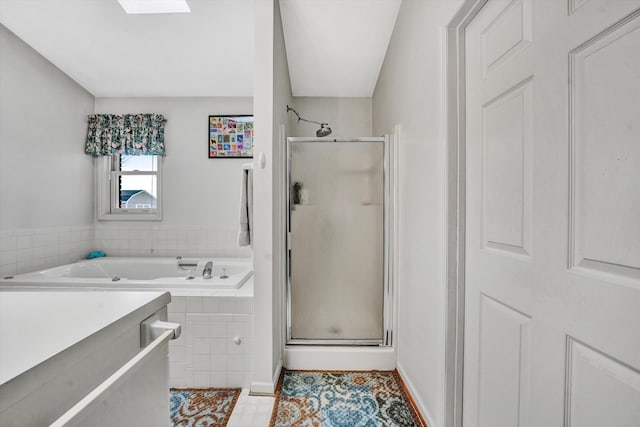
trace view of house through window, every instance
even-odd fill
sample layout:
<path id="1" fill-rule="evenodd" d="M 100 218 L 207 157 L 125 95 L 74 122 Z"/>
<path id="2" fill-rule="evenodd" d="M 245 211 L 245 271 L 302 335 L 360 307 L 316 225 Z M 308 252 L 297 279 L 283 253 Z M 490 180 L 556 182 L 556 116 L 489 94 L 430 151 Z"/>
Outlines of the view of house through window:
<path id="1" fill-rule="evenodd" d="M 158 193 L 157 189 L 158 173 L 158 161 L 157 156 L 149 155 L 131 156 L 127 155 L 123 155 L 113 160 L 113 173 L 112 182 L 114 193 L 113 202 L 116 209 L 156 209 Z"/>

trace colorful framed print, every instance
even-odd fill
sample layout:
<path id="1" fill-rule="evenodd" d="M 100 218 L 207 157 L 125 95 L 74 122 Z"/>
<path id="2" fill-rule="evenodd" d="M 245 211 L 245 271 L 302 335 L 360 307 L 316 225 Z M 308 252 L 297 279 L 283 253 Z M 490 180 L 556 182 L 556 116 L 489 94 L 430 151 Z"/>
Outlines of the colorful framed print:
<path id="1" fill-rule="evenodd" d="M 254 131 L 254 117 L 250 115 L 209 115 L 209 143 L 208 158 L 253 158 Z"/>

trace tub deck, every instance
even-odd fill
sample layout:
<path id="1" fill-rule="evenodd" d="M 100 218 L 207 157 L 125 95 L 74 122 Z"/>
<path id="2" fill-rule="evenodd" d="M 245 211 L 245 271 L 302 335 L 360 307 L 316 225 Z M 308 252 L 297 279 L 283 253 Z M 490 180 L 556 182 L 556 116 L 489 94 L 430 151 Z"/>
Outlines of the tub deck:
<path id="1" fill-rule="evenodd" d="M 178 267 L 176 258 L 142 258 L 108 257 L 92 260 L 83 260 L 73 263 L 36 272 L 7 277 L 0 279 L 0 289 L 25 289 L 30 290 L 75 289 L 91 291 L 100 290 L 134 290 L 167 291 L 176 296 L 253 296 L 253 285 L 251 264 L 249 260 L 226 258 L 187 260 L 180 260 L 189 264 L 195 264 L 196 268 L 186 268 Z M 213 261 L 212 278 L 203 278 L 203 269 L 207 261 Z"/>

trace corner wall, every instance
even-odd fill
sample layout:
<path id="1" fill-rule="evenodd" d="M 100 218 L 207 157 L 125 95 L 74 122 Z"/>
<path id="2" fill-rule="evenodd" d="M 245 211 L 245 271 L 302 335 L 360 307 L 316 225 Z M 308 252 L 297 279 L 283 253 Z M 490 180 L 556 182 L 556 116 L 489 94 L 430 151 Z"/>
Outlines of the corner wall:
<path id="1" fill-rule="evenodd" d="M 445 48 L 444 29 L 463 1 L 429 1 L 405 0 L 402 4 L 373 98 L 373 134 L 391 133 L 396 124 L 400 125 L 399 157 L 398 164 L 401 194 L 398 218 L 400 229 L 399 243 L 398 324 L 397 337 L 398 359 L 397 366 L 430 427 L 443 427 L 444 415 L 446 279 L 446 170 L 445 109 Z"/>
<path id="2" fill-rule="evenodd" d="M 286 107 L 291 101 L 291 93 L 286 55 L 278 0 L 261 0 L 256 2 L 256 78 L 254 88 L 255 141 L 254 154 L 254 213 L 254 272 L 254 376 L 250 392 L 257 394 L 273 394 L 282 362 L 283 340 L 284 245 L 283 199 L 286 195 L 283 182 L 284 172 L 284 140 L 288 132 Z M 264 167 L 259 163 L 264 156 Z"/>
<path id="3" fill-rule="evenodd" d="M 94 112 L 94 97 L 88 92 L 2 25 L 0 25 L 0 270 L 1 277 L 67 263 L 84 257 L 93 244 L 93 158 L 83 153 L 87 129 L 87 115 Z"/>
<path id="4" fill-rule="evenodd" d="M 273 84 L 273 157 L 273 216 L 272 220 L 273 234 L 272 248 L 273 252 L 273 293 L 272 297 L 273 309 L 272 317 L 273 331 L 273 358 L 272 363 L 273 381 L 276 382 L 282 365 L 285 340 L 285 300 L 286 262 L 285 255 L 286 211 L 285 206 L 288 193 L 286 186 L 286 138 L 291 135 L 286 106 L 292 102 L 292 95 L 279 0 L 274 0 L 273 35 L 274 39 L 273 62 L 274 75 Z"/>

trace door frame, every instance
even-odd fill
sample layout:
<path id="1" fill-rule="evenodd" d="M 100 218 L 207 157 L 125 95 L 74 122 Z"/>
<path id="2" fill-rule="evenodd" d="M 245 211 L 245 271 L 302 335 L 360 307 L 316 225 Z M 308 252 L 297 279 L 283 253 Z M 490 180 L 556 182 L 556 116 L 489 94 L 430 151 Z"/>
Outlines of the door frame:
<path id="1" fill-rule="evenodd" d="M 349 138 L 341 137 L 331 138 L 309 137 L 287 137 L 285 152 L 285 218 L 285 261 L 286 265 L 285 300 L 286 307 L 285 330 L 285 347 L 301 345 L 334 346 L 366 346 L 393 347 L 394 315 L 393 271 L 394 265 L 392 256 L 394 248 L 393 219 L 395 214 L 393 209 L 394 189 L 393 145 L 389 133 L 382 137 L 371 137 Z M 351 143 L 381 143 L 383 148 L 383 286 L 382 335 L 381 339 L 362 339 L 358 338 L 342 339 L 320 339 L 292 338 L 292 254 L 291 217 L 292 159 L 292 147 L 293 143 L 323 143 L 328 144 Z"/>
<path id="2" fill-rule="evenodd" d="M 463 427 L 464 349 L 465 283 L 465 232 L 466 210 L 466 131 L 465 38 L 465 29 L 489 0 L 465 0 L 456 14 L 445 28 L 445 106 L 447 153 L 446 225 L 447 230 L 446 267 L 447 279 L 446 294 L 445 339 L 445 366 L 444 427 Z"/>

